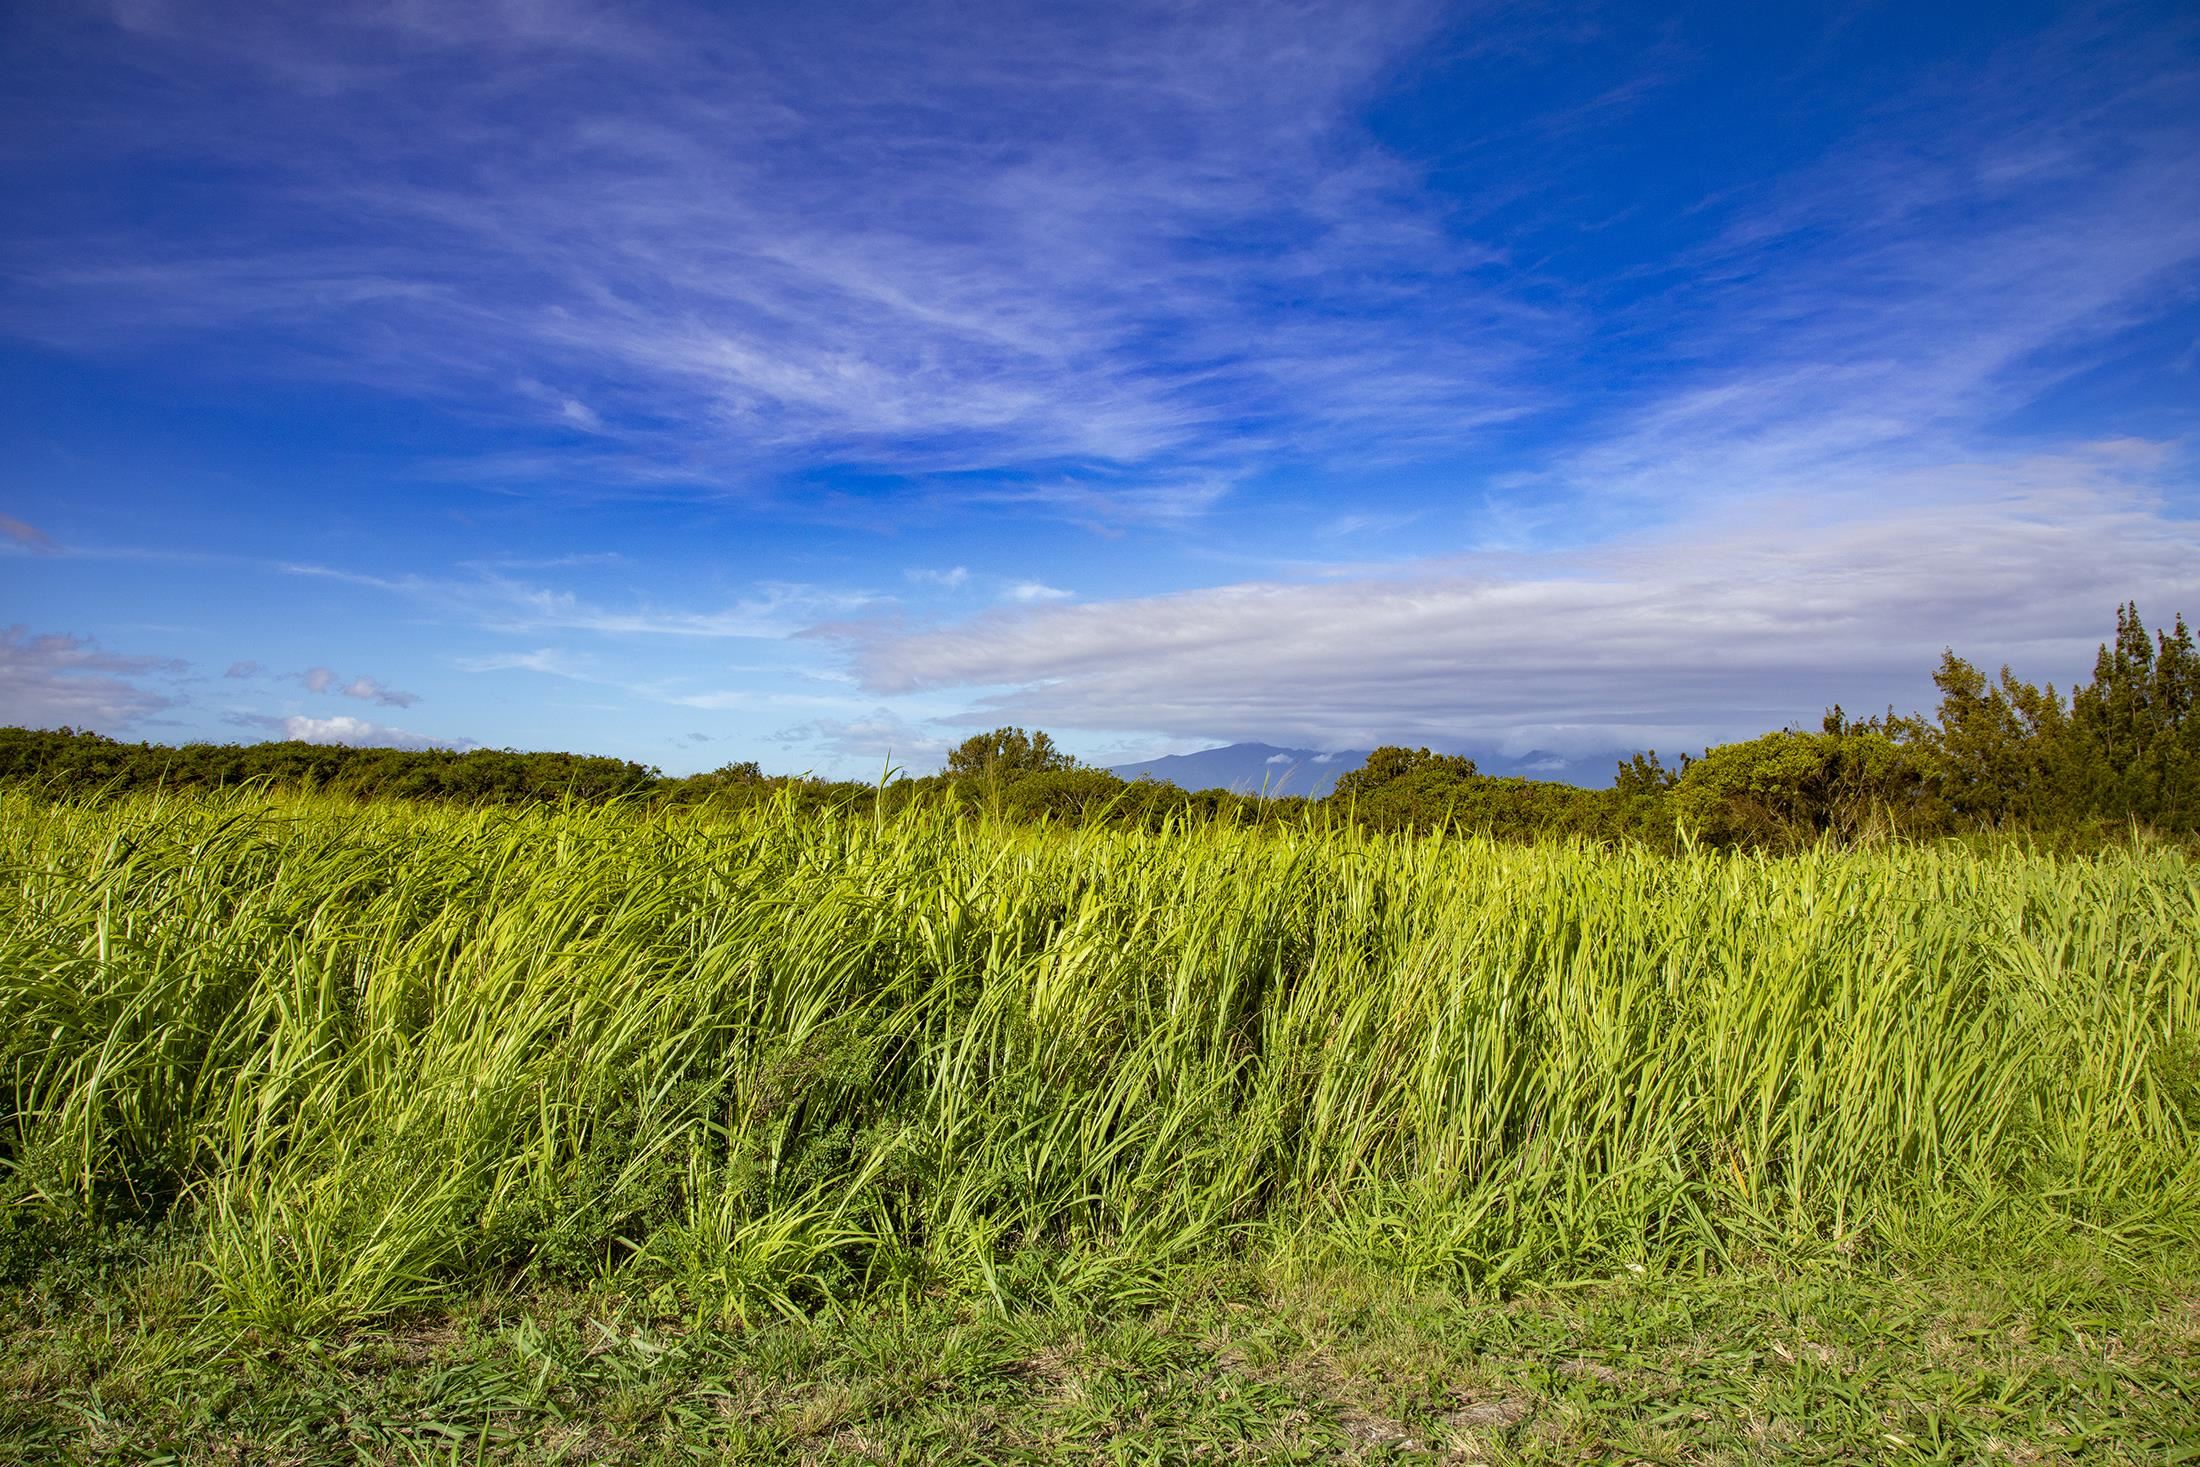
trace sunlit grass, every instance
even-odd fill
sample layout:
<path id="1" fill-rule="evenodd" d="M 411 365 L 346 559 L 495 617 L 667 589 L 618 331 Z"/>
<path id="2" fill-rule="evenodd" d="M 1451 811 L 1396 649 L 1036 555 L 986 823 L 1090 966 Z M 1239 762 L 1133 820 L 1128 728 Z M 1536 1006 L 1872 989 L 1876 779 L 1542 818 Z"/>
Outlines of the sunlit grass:
<path id="1" fill-rule="evenodd" d="M 1015 830 L 923 812 L 884 821 L 597 810 L 480 813 L 302 797 L 144 798 L 82 808 L 0 796 L 8 919 L 0 929 L 0 1054 L 11 1218 L 170 1219 L 205 1278 L 209 1314 L 273 1335 L 320 1331 L 461 1295 L 488 1280 L 610 1288 L 701 1324 L 798 1317 L 831 1301 L 952 1296 L 1064 1306 L 1152 1303 L 1192 1265 L 1372 1266 L 1414 1284 L 1487 1291 L 1626 1265 L 1704 1270 L 1750 1257 L 1870 1257 L 1986 1226 L 2083 1227 L 2113 1239 L 2191 1238 L 2200 1112 L 2200 895 L 2187 857 L 2140 849 L 2089 860 L 1913 847 L 1768 859 L 1294 833 Z"/>

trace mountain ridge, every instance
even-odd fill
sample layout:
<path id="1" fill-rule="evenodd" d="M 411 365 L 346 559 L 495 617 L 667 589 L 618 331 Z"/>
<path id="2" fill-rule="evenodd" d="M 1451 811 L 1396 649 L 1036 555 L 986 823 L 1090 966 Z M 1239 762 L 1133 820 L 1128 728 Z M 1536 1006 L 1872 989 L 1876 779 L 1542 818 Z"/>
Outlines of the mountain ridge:
<path id="1" fill-rule="evenodd" d="M 1192 791 L 1223 789 L 1242 794 L 1296 795 L 1317 799 L 1330 793 L 1339 777 L 1364 765 L 1368 750 L 1318 751 L 1250 741 L 1111 766 L 1108 771 L 1130 781 L 1147 775 Z M 1524 777 L 1594 788 L 1609 785 L 1613 766 L 1626 752 L 1567 757 L 1539 749 L 1512 756 L 1463 750 L 1475 759 L 1482 773 L 1499 777 Z"/>
<path id="2" fill-rule="evenodd" d="M 1109 771 L 1129 781 L 1146 775 L 1190 790 L 1225 789 L 1240 793 L 1320 797 L 1330 793 L 1339 775 L 1364 765 L 1367 751 L 1318 751 L 1247 742 L 1113 766 Z"/>

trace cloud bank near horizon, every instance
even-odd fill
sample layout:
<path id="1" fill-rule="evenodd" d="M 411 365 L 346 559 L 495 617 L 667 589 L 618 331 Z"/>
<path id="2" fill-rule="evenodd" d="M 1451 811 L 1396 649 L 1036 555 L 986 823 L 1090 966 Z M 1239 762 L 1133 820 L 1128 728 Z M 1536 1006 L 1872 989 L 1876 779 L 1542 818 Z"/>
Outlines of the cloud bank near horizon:
<path id="1" fill-rule="evenodd" d="M 1932 496 L 1872 518 L 1829 518 L 1822 503 L 1763 504 L 1682 538 L 1641 537 L 1586 556 L 1498 555 L 1399 564 L 1380 576 L 1352 575 L 1315 583 L 1259 582 L 909 629 L 844 624 L 821 632 L 846 644 L 863 686 L 881 695 L 984 688 L 969 716 L 1098 730 L 1152 730 L 1180 737 L 1286 740 L 1333 748 L 1397 741 L 1570 756 L 1649 747 L 1692 748 L 1809 719 L 1835 700 L 1858 712 L 1915 708 L 1944 649 L 2068 688 L 2131 596 L 2160 623 L 2200 604 L 2200 524 L 2163 519 L 2152 496 L 2121 483 L 2098 462 L 2050 461 L 1971 472 L 1971 493 L 1951 493 L 1950 473 L 1917 487 Z"/>

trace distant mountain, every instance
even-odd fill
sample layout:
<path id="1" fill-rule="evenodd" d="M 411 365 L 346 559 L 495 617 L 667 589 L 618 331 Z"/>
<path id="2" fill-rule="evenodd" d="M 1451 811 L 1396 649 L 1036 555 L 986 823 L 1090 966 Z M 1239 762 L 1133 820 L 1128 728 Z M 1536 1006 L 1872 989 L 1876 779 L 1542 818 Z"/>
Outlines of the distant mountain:
<path id="1" fill-rule="evenodd" d="M 1130 781 L 1145 774 L 1188 790 L 1225 789 L 1237 792 L 1318 797 L 1328 794 L 1341 774 L 1363 766 L 1365 751 L 1322 753 L 1314 750 L 1282 748 L 1261 743 L 1243 743 L 1112 767 L 1113 774 Z"/>
<path id="2" fill-rule="evenodd" d="M 1250 742 L 1116 766 L 1110 772 L 1132 781 L 1145 774 L 1193 791 L 1211 789 L 1317 797 L 1330 793 L 1338 777 L 1365 764 L 1366 751 L 1319 752 Z M 1513 756 L 1469 751 L 1483 773 L 1502 777 L 1516 776 L 1596 787 L 1610 786 L 1615 765 L 1628 751 L 1568 758 L 1537 749 Z"/>

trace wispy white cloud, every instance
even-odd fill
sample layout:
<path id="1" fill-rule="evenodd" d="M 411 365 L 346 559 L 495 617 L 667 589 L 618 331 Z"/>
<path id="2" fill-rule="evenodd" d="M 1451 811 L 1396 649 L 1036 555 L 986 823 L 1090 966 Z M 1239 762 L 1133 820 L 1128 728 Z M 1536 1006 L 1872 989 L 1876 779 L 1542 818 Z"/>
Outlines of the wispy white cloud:
<path id="1" fill-rule="evenodd" d="M 464 562 L 459 568 L 478 573 L 499 574 L 520 571 L 539 571 L 629 565 L 632 561 L 625 554 L 615 551 L 577 551 L 568 553 L 533 557 L 505 556 Z"/>
<path id="2" fill-rule="evenodd" d="M 178 697 L 146 687 L 136 679 L 149 675 L 180 675 L 187 665 L 172 658 L 118 654 L 105 651 L 91 638 L 59 633 L 36 634 L 20 624 L 0 630 L 0 722 L 39 727 L 64 725 L 115 733 L 178 704 Z"/>
<path id="3" fill-rule="evenodd" d="M 158 134 L 85 132 L 73 148 L 215 159 L 252 184 L 250 215 L 188 235 L 56 238 L 23 274 L 19 327 L 73 348 L 137 345 L 160 333 L 256 331 L 274 352 L 296 335 L 315 343 L 288 364 L 480 404 L 502 392 L 512 416 L 616 442 L 604 468 L 725 483 L 792 456 L 935 470 L 1094 466 L 1105 472 L 1029 498 L 1108 519 L 1194 513 L 1207 493 L 1186 470 L 1267 444 L 1329 452 L 1462 440 L 1530 398 L 1504 370 L 1552 336 L 1551 308 L 1501 298 L 1478 283 L 1494 252 L 1458 239 L 1410 169 L 1381 148 L 1355 118 L 1370 83 L 1434 23 L 1424 5 L 1315 3 L 1198 9 L 1147 3 L 1109 13 L 1037 8 L 972 25 L 963 12 L 925 4 L 849 17 L 791 10 L 716 27 L 698 11 L 666 31 L 638 9 L 545 27 L 533 8 L 486 8 L 464 25 L 422 26 L 409 5 L 234 11 L 218 26 L 132 16 L 114 58 L 160 78 L 172 96 Z M 373 108 L 330 105 L 372 91 Z"/>
<path id="4" fill-rule="evenodd" d="M 478 565 L 470 576 L 453 578 L 413 574 L 381 575 L 313 564 L 291 563 L 278 567 L 285 574 L 362 586 L 405 597 L 438 614 L 486 630 L 509 634 L 575 631 L 618 637 L 693 639 L 776 639 L 786 637 L 823 617 L 858 611 L 880 600 L 876 593 L 786 582 L 760 581 L 730 604 L 702 611 L 637 602 L 623 606 L 607 606 L 570 591 L 521 580 Z"/>
<path id="5" fill-rule="evenodd" d="M 865 713 L 842 717 L 824 716 L 780 729 L 771 736 L 784 747 L 820 752 L 836 761 L 871 760 L 883 768 L 887 760 L 904 769 L 923 773 L 939 765 L 954 741 L 935 726 L 919 723 L 885 706 L 878 706 Z"/>
<path id="6" fill-rule="evenodd" d="M 555 647 L 458 657 L 455 661 L 462 670 L 472 673 L 504 671 L 529 671 L 547 675 L 581 679 L 591 678 L 586 661 Z"/>
<path id="7" fill-rule="evenodd" d="M 1676 284 L 1629 309 L 1637 330 L 1663 343 L 1664 368 L 1576 447 L 1509 481 L 1513 529 L 1580 540 L 1652 517 L 1686 517 L 1723 503 L 1837 486 L 1868 507 L 1889 480 L 1978 455 L 2049 390 L 2100 361 L 2128 329 L 2170 308 L 2200 284 L 2200 175 L 2189 165 L 2200 131 L 2193 109 L 2164 108 L 2165 88 L 2191 87 L 2193 75 L 2140 55 L 2114 19 L 2089 14 L 2010 45 L 1961 73 L 1893 100 L 1816 162 L 1728 204 L 1728 226 L 1667 268 Z M 1483 543 L 1504 543 L 1503 518 Z"/>
<path id="8" fill-rule="evenodd" d="M 17 518 L 0 514 L 0 545 L 11 549 L 36 553 L 52 553 L 60 548 L 56 542 L 42 530 Z"/>
<path id="9" fill-rule="evenodd" d="M 1421 517 L 1416 511 L 1395 513 L 1354 513 L 1338 516 L 1319 527 L 1317 534 L 1326 540 L 1370 533 L 1379 533 L 1402 528 Z"/>
<path id="10" fill-rule="evenodd" d="M 2200 605 L 2200 529 L 2119 478 L 2112 458 L 1952 467 L 1897 487 L 1898 509 L 1864 518 L 1804 497 L 1613 545 L 1586 557 L 1521 554 L 1419 562 L 1389 575 L 1307 584 L 1255 582 L 1154 597 L 991 614 L 943 629 L 843 628 L 864 686 L 884 695 L 990 688 L 969 714 L 1087 729 L 1149 729 L 1184 737 L 1299 739 L 1328 748 L 1397 739 L 1567 753 L 1652 745 L 1689 746 L 1811 717 L 1833 700 L 1859 709 L 1920 700 L 1943 645 L 2064 682 L 2084 669 L 2118 602 L 2132 595 L 2159 617 Z"/>
<path id="11" fill-rule="evenodd" d="M 1281 456 L 1365 470 L 1447 455 L 1532 411 L 1597 415 L 1499 489 L 1483 530 L 1601 535 L 1678 501 L 1751 492 L 1802 458 L 1932 457 L 2068 363 L 2045 358 L 2113 331 L 2200 251 L 2193 128 L 2160 103 L 2180 78 L 2158 58 L 2098 55 L 2115 21 L 2082 17 L 1879 107 L 1814 166 L 1703 201 L 1708 242 L 1601 277 L 1563 279 L 1476 235 L 1483 190 L 1533 189 L 1538 179 L 1493 179 L 1447 195 L 1363 126 L 1363 106 L 1448 20 L 1421 3 L 1038 9 L 972 26 L 959 11 L 920 3 L 850 21 L 789 11 L 718 30 L 699 12 L 555 4 L 478 7 L 462 22 L 422 24 L 413 6 L 361 4 L 243 9 L 210 26 L 161 6 L 128 10 L 113 55 L 167 89 L 157 134 L 108 121 L 63 135 L 81 157 L 219 160 L 250 203 L 195 232 L 30 237 L 17 276 L 14 328 L 88 350 L 146 343 L 152 333 L 251 334 L 258 355 L 591 437 L 469 455 L 470 471 L 530 483 L 762 485 L 778 467 L 861 464 L 933 474 L 918 497 L 1056 516 L 1100 528 L 1181 527 L 1218 512 L 1251 472 Z M 1517 56 L 1568 39 L 1480 18 L 1473 48 L 1500 82 Z M 1636 350 L 1613 382 L 1581 366 L 1599 310 Z M 1658 80 L 1643 66 L 1591 99 L 1607 123 Z M 1369 529 L 1386 511 L 1355 509 L 1329 530 Z M 327 105 L 372 91 L 372 110 Z M 1677 282 L 1641 297 L 1642 275 Z"/>
<path id="12" fill-rule="evenodd" d="M 911 568 L 905 571 L 906 578 L 912 583 L 950 591 L 958 590 L 967 585 L 971 574 L 965 566 L 957 565 L 946 569 L 920 568 Z"/>
<path id="13" fill-rule="evenodd" d="M 1208 472 L 1188 477 L 1170 475 L 1157 480 L 1136 474 L 1088 475 L 1006 483 L 956 483 L 934 496 L 959 507 L 1019 510 L 1050 516 L 1105 533 L 1118 534 L 1129 528 L 1182 528 L 1203 520 L 1223 505 L 1238 480 L 1236 473 Z M 1240 453 L 1259 453 L 1263 445 L 1241 439 L 1233 446 Z"/>
<path id="14" fill-rule="evenodd" d="M 790 710 L 845 710 L 861 704 L 846 694 L 804 692 L 778 681 L 738 687 L 718 686 L 697 687 L 695 677 L 639 677 L 625 660 L 554 648 L 539 649 L 456 658 L 459 667 L 473 673 L 524 671 L 617 691 L 633 701 L 712 712 L 742 711 L 783 713 Z M 746 675 L 784 673 L 780 667 L 718 663 L 709 670 L 720 680 Z M 843 680 L 837 677 L 813 679 L 829 683 Z"/>
<path id="15" fill-rule="evenodd" d="M 1003 590 L 1003 599 L 1023 604 L 1034 604 L 1072 599 L 1074 592 L 1032 580 L 1024 580 L 1012 583 Z"/>

